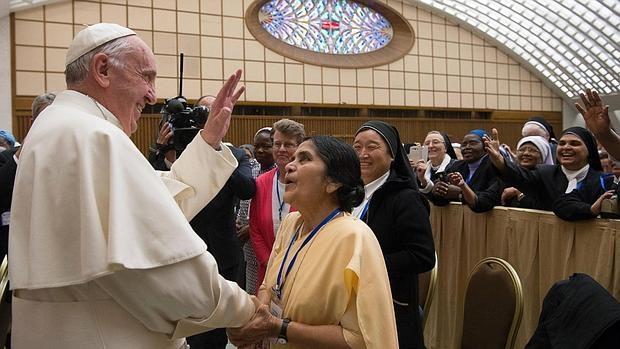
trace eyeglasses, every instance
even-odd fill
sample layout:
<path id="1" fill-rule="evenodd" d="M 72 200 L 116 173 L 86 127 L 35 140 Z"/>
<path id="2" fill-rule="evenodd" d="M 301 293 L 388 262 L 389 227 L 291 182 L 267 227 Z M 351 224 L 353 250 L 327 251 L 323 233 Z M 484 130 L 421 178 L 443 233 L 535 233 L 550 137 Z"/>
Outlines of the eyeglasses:
<path id="1" fill-rule="evenodd" d="M 440 144 L 445 143 L 444 141 L 438 140 L 434 140 L 430 141 L 427 141 L 423 143 L 424 146 L 428 146 L 432 144 L 434 146 L 436 146 Z"/>
<path id="2" fill-rule="evenodd" d="M 524 154 L 527 152 L 531 153 L 532 154 L 540 154 L 540 152 L 538 149 L 531 147 L 522 147 L 517 150 L 517 154 Z"/>
<path id="3" fill-rule="evenodd" d="M 290 150 L 294 149 L 298 146 L 296 143 L 288 142 L 282 143 L 277 141 L 273 143 L 273 147 L 276 149 L 280 149 L 280 147 L 284 146 L 285 149 Z"/>

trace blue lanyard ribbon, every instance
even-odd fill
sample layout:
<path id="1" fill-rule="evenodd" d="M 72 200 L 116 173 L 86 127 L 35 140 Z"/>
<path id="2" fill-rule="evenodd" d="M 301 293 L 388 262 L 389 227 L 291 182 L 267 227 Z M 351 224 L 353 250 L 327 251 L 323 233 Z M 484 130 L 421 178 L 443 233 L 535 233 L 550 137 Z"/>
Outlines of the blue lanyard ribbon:
<path id="1" fill-rule="evenodd" d="M 365 221 L 368 212 L 370 200 L 370 198 L 366 203 L 361 212 L 358 218 L 361 220 Z"/>
<path id="2" fill-rule="evenodd" d="M 284 276 L 284 281 L 282 278 L 282 272 L 290 251 L 292 247 L 301 228 L 301 224 L 300 226 L 292 237 L 281 264 L 278 272 L 276 290 L 280 299 L 284 283 L 296 261 L 297 257 L 302 249 L 307 245 L 322 228 L 341 212 L 339 208 L 338 208 L 333 211 L 316 227 L 310 232 L 306 238 L 302 243 L 299 249 L 296 251 L 287 267 L 286 272 Z"/>
<path id="3" fill-rule="evenodd" d="M 284 205 L 285 204 L 282 199 L 280 195 L 279 186 L 279 170 L 276 170 L 276 192 L 278 203 L 278 210 L 279 220 L 282 221 L 282 213 Z"/>

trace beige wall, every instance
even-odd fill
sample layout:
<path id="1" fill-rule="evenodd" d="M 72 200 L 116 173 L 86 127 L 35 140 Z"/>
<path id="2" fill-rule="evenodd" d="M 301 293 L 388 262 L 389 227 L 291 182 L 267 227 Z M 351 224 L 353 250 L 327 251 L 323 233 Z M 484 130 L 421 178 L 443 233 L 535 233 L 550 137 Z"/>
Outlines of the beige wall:
<path id="1" fill-rule="evenodd" d="M 275 54 L 255 40 L 244 25 L 244 13 L 251 0 L 103 0 L 67 2 L 15 13 L 16 92 L 18 96 L 35 95 L 44 92 L 64 89 L 64 56 L 74 34 L 82 28 L 81 24 L 90 24 L 102 21 L 119 23 L 131 27 L 153 48 L 158 63 L 159 77 L 157 81 L 158 98 L 171 97 L 177 95 L 178 51 L 186 54 L 185 65 L 184 93 L 189 99 L 217 91 L 224 78 L 238 67 L 245 68 L 244 82 L 248 88 L 243 100 L 255 102 L 332 103 L 448 108 L 536 111 L 562 111 L 561 99 L 529 72 L 505 54 L 476 35 L 425 10 L 397 1 L 386 2 L 410 21 L 416 35 L 415 45 L 408 55 L 392 64 L 366 69 L 336 69 L 307 65 Z"/>

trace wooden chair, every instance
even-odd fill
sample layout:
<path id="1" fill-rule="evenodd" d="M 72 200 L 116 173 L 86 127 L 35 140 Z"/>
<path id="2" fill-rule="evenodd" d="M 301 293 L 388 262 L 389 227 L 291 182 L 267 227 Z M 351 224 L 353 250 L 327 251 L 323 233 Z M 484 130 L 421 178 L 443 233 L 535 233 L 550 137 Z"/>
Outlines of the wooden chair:
<path id="1" fill-rule="evenodd" d="M 463 310 L 463 323 L 461 335 L 461 349 L 512 349 L 522 317 L 523 303 L 523 298 L 521 282 L 519 276 L 509 263 L 499 258 L 489 257 L 480 261 L 473 269 L 469 277 L 465 294 Z"/>
<path id="2" fill-rule="evenodd" d="M 436 288 L 437 280 L 437 272 L 438 262 L 437 255 L 435 252 L 435 266 L 431 270 L 424 273 L 418 274 L 418 288 L 419 306 L 423 309 L 422 327 L 422 331 L 424 331 L 430 309 L 433 299 Z"/>
<path id="3" fill-rule="evenodd" d="M 0 335 L 0 347 L 3 348 L 6 341 L 6 338 L 10 330 L 11 320 L 11 307 L 10 300 L 7 298 L 10 297 L 10 293 L 8 285 L 8 260 L 6 254 L 0 266 Z"/>

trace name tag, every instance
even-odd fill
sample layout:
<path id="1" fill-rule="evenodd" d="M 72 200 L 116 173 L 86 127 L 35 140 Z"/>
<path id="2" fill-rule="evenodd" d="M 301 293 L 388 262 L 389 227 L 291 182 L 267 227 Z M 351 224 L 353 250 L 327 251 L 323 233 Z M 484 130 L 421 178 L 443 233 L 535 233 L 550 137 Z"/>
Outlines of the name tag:
<path id="1" fill-rule="evenodd" d="M 8 226 L 10 222 L 10 211 L 5 211 L 7 212 L 2 213 L 1 218 L 2 222 L 2 226 Z"/>

